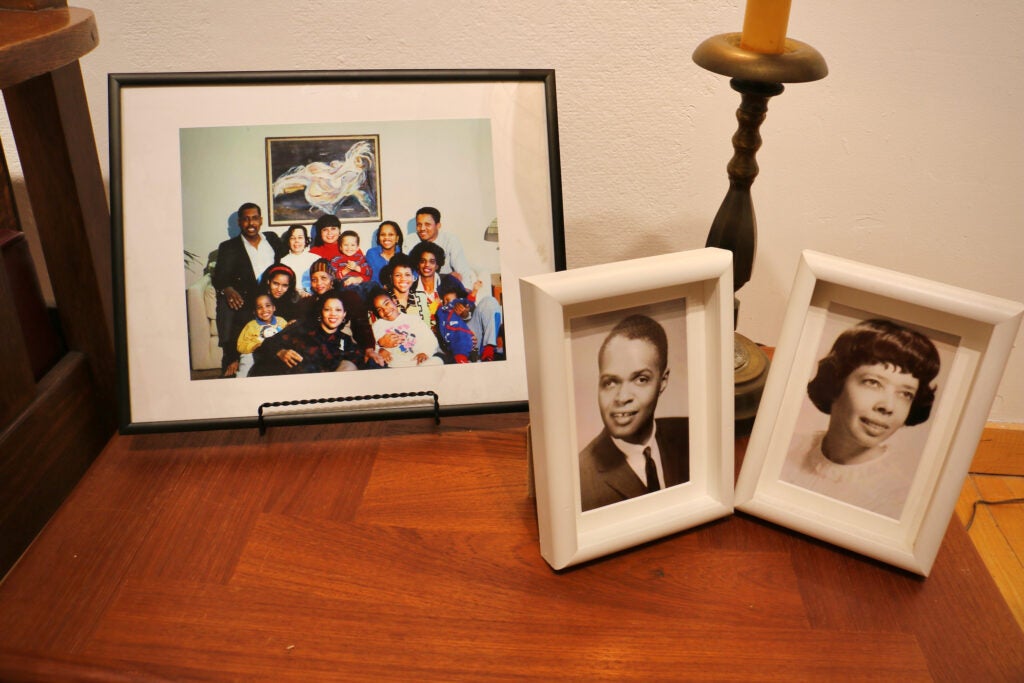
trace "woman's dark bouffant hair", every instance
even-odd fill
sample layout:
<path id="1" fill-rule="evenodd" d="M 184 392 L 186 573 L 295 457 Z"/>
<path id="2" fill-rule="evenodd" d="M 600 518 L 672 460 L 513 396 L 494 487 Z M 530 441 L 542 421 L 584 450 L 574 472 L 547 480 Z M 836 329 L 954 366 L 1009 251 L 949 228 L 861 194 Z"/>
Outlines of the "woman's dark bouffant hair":
<path id="1" fill-rule="evenodd" d="M 912 402 L 905 425 L 912 426 L 928 420 L 935 395 L 936 387 L 933 382 L 939 371 L 940 361 L 935 345 L 924 335 L 887 320 L 873 319 L 862 322 L 840 334 L 828 355 L 819 361 L 817 373 L 808 386 L 808 395 L 813 404 L 825 414 L 830 414 L 832 404 L 839 396 L 848 375 L 857 368 L 866 365 L 883 364 L 892 366 L 915 377 L 920 384 Z"/>

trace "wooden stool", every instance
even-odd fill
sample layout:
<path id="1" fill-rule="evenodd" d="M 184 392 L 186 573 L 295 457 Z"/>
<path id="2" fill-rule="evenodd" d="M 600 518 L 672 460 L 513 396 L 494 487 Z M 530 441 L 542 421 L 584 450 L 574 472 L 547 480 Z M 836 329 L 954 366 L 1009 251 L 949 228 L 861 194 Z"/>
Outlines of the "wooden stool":
<path id="1" fill-rule="evenodd" d="M 0 152 L 0 229 L 4 249 L 0 264 L 0 441 L 0 575 L 13 564 L 104 446 L 115 430 L 116 366 L 114 360 L 109 211 L 78 59 L 98 45 L 98 36 L 93 13 L 52 0 L 0 0 L 0 82 L 56 304 L 58 324 L 54 324 L 44 306 L 17 209 L 6 155 Z"/>

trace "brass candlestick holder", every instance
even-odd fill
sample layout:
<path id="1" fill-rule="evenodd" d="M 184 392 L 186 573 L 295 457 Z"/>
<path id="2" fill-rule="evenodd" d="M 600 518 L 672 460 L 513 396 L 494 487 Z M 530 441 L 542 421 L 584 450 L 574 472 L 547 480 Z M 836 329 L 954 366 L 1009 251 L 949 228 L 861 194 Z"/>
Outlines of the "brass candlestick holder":
<path id="1" fill-rule="evenodd" d="M 740 32 L 714 36 L 701 43 L 693 53 L 693 61 L 705 69 L 731 78 L 730 86 L 741 94 L 741 103 L 736 114 L 739 126 L 732 139 L 734 154 L 727 167 L 729 188 L 710 228 L 706 246 L 728 249 L 733 253 L 734 277 L 734 293 L 750 280 L 756 249 L 756 221 L 750 189 L 759 171 L 755 156 L 762 142 L 758 129 L 766 116 L 768 99 L 784 92 L 784 83 L 810 82 L 824 78 L 828 72 L 826 62 L 820 53 L 808 44 L 786 38 L 782 54 L 761 54 L 740 47 Z M 735 416 L 737 423 L 749 425 L 756 413 L 770 362 L 763 350 L 738 332 L 735 336 Z M 734 298 L 734 329 L 738 316 L 738 300 Z"/>

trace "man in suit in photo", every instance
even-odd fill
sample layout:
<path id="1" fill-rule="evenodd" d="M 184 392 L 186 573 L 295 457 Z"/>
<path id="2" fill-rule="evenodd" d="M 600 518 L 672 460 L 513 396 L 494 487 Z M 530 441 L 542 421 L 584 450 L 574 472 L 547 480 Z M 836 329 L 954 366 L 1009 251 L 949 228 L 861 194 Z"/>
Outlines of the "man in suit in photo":
<path id="1" fill-rule="evenodd" d="M 236 344 L 239 333 L 246 322 L 253 317 L 252 308 L 258 288 L 258 280 L 266 268 L 275 263 L 280 256 L 287 252 L 287 247 L 275 232 L 261 232 L 262 218 L 260 207 L 254 203 L 248 202 L 241 205 L 236 213 L 240 231 L 239 235 L 224 241 L 218 246 L 217 259 L 211 279 L 217 294 L 217 307 L 216 311 L 219 342 L 222 349 L 222 373 L 224 377 L 233 377 L 238 370 L 239 354 Z"/>
<path id="2" fill-rule="evenodd" d="M 579 458 L 582 510 L 586 511 L 643 495 L 689 481 L 688 419 L 684 417 L 654 418 L 660 395 L 664 392 L 669 378 L 667 337 L 663 327 L 646 315 L 630 315 L 618 323 L 605 339 L 598 353 L 599 371 L 598 402 L 604 429 L 581 452 Z"/>

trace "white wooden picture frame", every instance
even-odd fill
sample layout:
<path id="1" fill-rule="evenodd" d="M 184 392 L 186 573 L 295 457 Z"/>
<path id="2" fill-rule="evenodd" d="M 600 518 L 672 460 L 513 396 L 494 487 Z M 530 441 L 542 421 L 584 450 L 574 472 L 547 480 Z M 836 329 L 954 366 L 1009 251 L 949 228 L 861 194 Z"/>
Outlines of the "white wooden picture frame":
<path id="1" fill-rule="evenodd" d="M 541 554 L 553 568 L 560 569 L 681 531 L 732 513 L 734 471 L 732 290 L 731 253 L 718 249 L 701 249 L 523 278 L 520 282 L 523 304 L 532 451 Z M 668 379 L 655 415 L 659 430 L 668 423 L 661 412 L 684 414 L 688 421 L 688 478 L 685 482 L 584 511 L 581 496 L 580 453 L 594 434 L 604 434 L 597 405 L 598 342 L 608 337 L 616 322 L 636 312 L 652 317 L 665 329 L 668 341 Z"/>
<path id="2" fill-rule="evenodd" d="M 920 575 L 927 576 L 936 557 L 979 440 L 1024 311 L 1019 303 L 812 251 L 804 251 L 736 490 L 736 509 Z M 927 338 L 939 356 L 939 372 L 929 384 L 934 388 L 934 400 L 925 416 L 898 422 L 905 409 L 877 405 L 878 418 L 850 412 L 836 396 L 826 416 L 809 396 L 808 384 L 818 378 L 819 369 L 842 355 L 839 335 L 877 325 L 873 319 L 883 320 Z M 884 439 L 872 453 L 873 463 L 849 461 L 836 465 L 835 456 L 824 454 L 846 434 L 865 429 L 868 437 Z M 862 380 L 853 370 L 844 376 L 853 384 Z M 886 360 L 869 367 L 893 367 Z M 875 387 L 876 379 L 862 378 Z"/>

